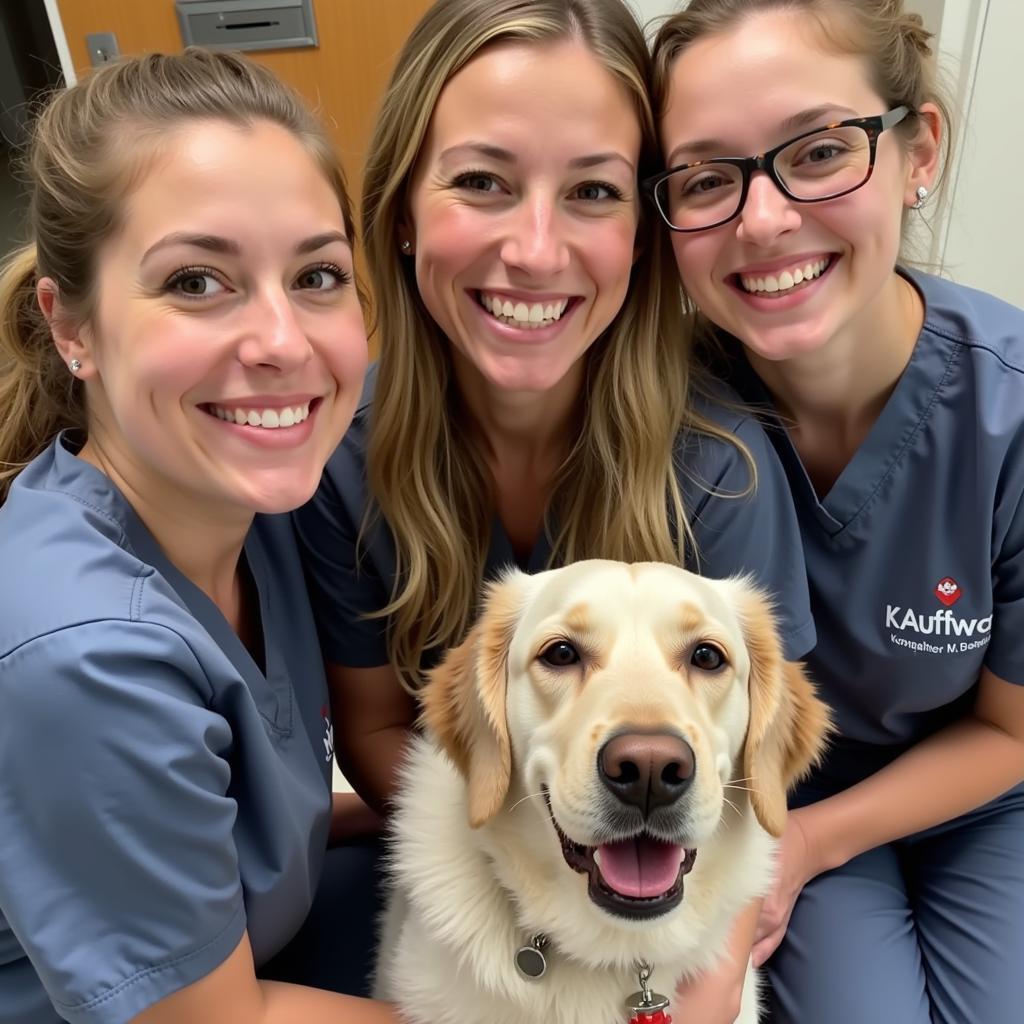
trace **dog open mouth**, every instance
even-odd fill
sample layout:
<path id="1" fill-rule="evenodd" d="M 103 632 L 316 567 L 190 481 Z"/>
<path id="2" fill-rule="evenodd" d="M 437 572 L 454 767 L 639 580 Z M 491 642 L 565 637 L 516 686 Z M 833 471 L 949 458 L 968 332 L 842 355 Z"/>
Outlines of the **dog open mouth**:
<path id="1" fill-rule="evenodd" d="M 544 794 L 551 820 L 559 839 L 564 859 L 570 868 L 588 876 L 588 897 L 599 907 L 618 916 L 634 919 L 647 919 L 661 916 L 679 905 L 683 897 L 684 877 L 693 867 L 698 851 L 658 839 L 645 833 L 594 846 L 586 846 L 569 839 L 559 826 L 552 811 L 549 796 L 545 789 Z"/>

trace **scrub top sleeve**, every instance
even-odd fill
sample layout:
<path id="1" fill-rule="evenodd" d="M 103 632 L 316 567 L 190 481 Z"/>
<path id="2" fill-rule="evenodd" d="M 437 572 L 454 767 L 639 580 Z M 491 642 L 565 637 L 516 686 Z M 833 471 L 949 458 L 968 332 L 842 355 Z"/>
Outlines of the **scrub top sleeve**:
<path id="1" fill-rule="evenodd" d="M 1020 640 L 1024 634 L 1024 493 L 1018 492 L 1017 504 L 993 567 L 993 614 L 991 639 L 985 658 L 985 665 L 997 676 L 1009 682 L 1024 685 L 1024 643 Z"/>
<path id="2" fill-rule="evenodd" d="M 751 481 L 750 467 L 735 446 L 712 438 L 700 438 L 700 455 L 695 461 L 691 452 L 686 466 L 695 462 L 699 483 L 688 482 L 686 487 L 698 557 L 690 567 L 706 577 L 720 578 L 747 573 L 773 599 L 786 659 L 795 660 L 805 656 L 817 642 L 811 614 L 801 535 L 789 485 L 776 454 L 759 423 L 746 416 L 734 428 L 735 435 L 747 446 L 757 468 L 757 486 L 748 492 Z"/>
<path id="3" fill-rule="evenodd" d="M 210 686 L 189 645 L 173 630 L 152 623 L 120 621 L 90 622 L 40 637 L 12 651 L 0 663 L 0 908 L 30 959 L 59 1015 L 74 1024 L 123 1024 L 164 997 L 204 977 L 226 959 L 243 936 L 246 925 L 233 832 L 237 804 L 230 795 L 232 731 L 224 718 L 206 706 Z"/>
<path id="4" fill-rule="evenodd" d="M 312 605 L 325 661 L 352 667 L 374 667 L 389 664 L 385 619 L 366 617 L 390 603 L 390 592 L 380 576 L 381 547 L 386 543 L 380 527 L 371 526 L 360 538 L 366 486 L 355 459 L 342 447 L 332 456 L 314 499 L 292 514 L 309 585 Z"/>

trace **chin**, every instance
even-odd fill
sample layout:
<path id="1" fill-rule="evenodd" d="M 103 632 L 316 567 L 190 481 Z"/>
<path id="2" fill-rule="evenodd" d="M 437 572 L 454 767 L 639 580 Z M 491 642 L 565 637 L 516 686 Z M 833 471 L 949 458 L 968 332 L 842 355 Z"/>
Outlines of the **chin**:
<path id="1" fill-rule="evenodd" d="M 239 496 L 240 501 L 247 509 L 257 514 L 281 514 L 291 512 L 303 505 L 312 498 L 319 483 L 319 476 L 314 479 L 306 479 L 283 482 L 279 480 L 248 488 L 245 494 Z"/>

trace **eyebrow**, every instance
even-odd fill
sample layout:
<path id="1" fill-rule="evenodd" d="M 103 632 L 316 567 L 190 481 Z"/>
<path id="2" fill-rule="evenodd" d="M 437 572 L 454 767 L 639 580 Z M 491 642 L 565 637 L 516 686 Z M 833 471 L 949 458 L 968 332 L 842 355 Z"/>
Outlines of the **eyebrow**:
<path id="1" fill-rule="evenodd" d="M 157 241 L 147 250 L 142 259 L 143 264 L 153 255 L 161 249 L 181 245 L 196 248 L 215 253 L 238 256 L 242 250 L 240 244 L 235 240 L 215 235 L 184 232 L 173 232 Z M 305 255 L 320 249 L 336 241 L 348 245 L 349 241 L 344 232 L 333 230 L 320 233 L 303 240 L 295 246 L 295 255 Z"/>
<path id="2" fill-rule="evenodd" d="M 492 144 L 481 142 L 470 142 L 451 147 L 441 152 L 439 160 L 443 160 L 461 153 L 475 154 L 515 166 L 519 161 L 512 151 Z M 621 161 L 633 173 L 635 165 L 623 155 L 613 151 L 608 151 L 577 157 L 569 161 L 568 167 L 572 169 L 588 168 L 611 162 Z"/>
<path id="3" fill-rule="evenodd" d="M 856 110 L 837 104 L 821 104 L 793 115 L 779 122 L 778 131 L 780 135 L 794 132 L 798 134 L 801 130 L 824 126 L 828 121 L 828 116 L 840 114 L 839 120 L 860 116 Z M 676 146 L 669 155 L 667 163 L 672 166 L 684 161 L 678 159 L 681 153 L 691 154 L 695 160 L 708 155 L 726 156 L 728 147 L 724 140 L 711 138 L 689 141 Z"/>

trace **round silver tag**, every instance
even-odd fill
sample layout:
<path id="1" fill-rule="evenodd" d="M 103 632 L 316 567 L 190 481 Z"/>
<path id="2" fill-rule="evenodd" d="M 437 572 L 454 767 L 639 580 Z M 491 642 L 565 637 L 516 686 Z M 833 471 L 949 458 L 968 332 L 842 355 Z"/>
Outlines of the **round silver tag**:
<path id="1" fill-rule="evenodd" d="M 515 954 L 515 965 L 520 975 L 527 980 L 538 980 L 544 976 L 547 968 L 546 958 L 541 950 L 533 945 L 521 947 Z"/>

